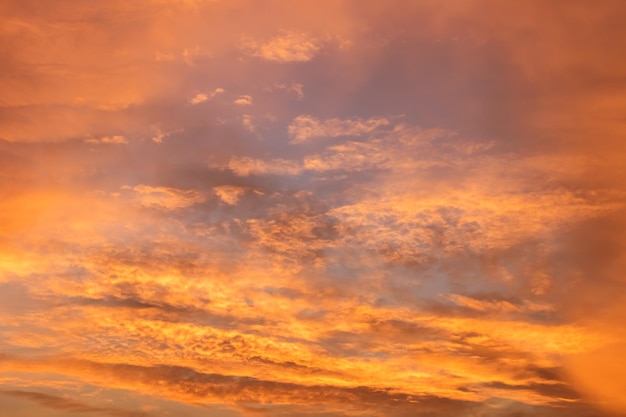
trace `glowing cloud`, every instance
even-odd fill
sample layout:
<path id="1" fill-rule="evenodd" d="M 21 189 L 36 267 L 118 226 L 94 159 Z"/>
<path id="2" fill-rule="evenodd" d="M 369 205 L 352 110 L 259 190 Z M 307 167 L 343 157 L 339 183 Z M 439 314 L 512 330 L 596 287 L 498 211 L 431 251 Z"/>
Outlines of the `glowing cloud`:
<path id="1" fill-rule="evenodd" d="M 221 186 L 219 187 L 215 187 L 214 190 L 216 194 L 221 200 L 227 204 L 232 205 L 236 205 L 242 195 L 246 192 L 245 188 L 233 186 Z"/>
<path id="2" fill-rule="evenodd" d="M 194 96 L 190 101 L 191 104 L 198 104 L 207 101 L 220 94 L 224 93 L 224 89 L 220 88 L 216 88 L 213 92 L 206 94 L 208 93 L 199 93 Z"/>
<path id="3" fill-rule="evenodd" d="M 234 103 L 240 106 L 244 106 L 251 105 L 252 103 L 252 97 L 249 95 L 242 95 L 234 101 Z"/>
<path id="4" fill-rule="evenodd" d="M 275 37 L 264 43 L 260 43 L 250 37 L 245 37 L 242 43 L 244 51 L 252 56 L 259 57 L 266 60 L 284 63 L 293 62 L 306 62 L 311 60 L 318 54 L 321 49 L 321 43 L 313 36 L 306 33 L 288 32 Z"/>
<path id="5" fill-rule="evenodd" d="M 626 159 L 623 76 L 626 72 L 626 2 L 610 0 L 595 3 L 542 1 L 373 1 L 146 0 L 94 2 L 5 0 L 0 7 L 0 196 L 0 415 L 13 417 L 130 416 L 305 417 L 614 417 L 623 412 L 626 244 Z"/>
<path id="6" fill-rule="evenodd" d="M 165 208 L 163 209 L 172 210 L 187 207 L 202 202 L 205 198 L 202 193 L 195 190 L 182 190 L 166 187 L 155 187 L 143 185 L 139 185 L 134 187 L 126 186 L 121 187 L 124 190 L 132 190 L 137 193 L 136 197 L 143 206 L 150 207 Z"/>
<path id="7" fill-rule="evenodd" d="M 85 142 L 95 144 L 126 144 L 128 143 L 127 139 L 123 136 L 119 135 L 114 135 L 116 136 L 106 136 L 99 138 L 94 138 L 85 140 Z"/>

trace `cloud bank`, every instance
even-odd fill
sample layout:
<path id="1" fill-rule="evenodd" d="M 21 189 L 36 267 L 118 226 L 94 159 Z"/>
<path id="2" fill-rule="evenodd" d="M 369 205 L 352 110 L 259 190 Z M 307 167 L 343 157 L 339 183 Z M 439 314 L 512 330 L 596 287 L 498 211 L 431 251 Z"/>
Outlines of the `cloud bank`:
<path id="1" fill-rule="evenodd" d="M 624 6 L 618 1 L 584 2 L 518 1 L 496 4 L 480 0 L 447 2 L 305 1 L 143 1 L 84 4 L 59 0 L 53 7 L 30 1 L 9 1 L 0 6 L 0 75 L 4 81 L 0 110 L 0 335 L 0 408 L 13 416 L 118 416 L 215 415 L 229 417 L 260 415 L 327 417 L 364 416 L 619 416 L 623 411 L 623 308 L 626 218 L 623 132 Z"/>

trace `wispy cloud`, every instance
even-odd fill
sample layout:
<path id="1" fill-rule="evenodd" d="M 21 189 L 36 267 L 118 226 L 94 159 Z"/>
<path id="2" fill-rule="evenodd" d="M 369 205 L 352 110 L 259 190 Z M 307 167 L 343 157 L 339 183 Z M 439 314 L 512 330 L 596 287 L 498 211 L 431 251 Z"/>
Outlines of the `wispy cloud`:
<path id="1" fill-rule="evenodd" d="M 304 87 L 302 83 L 296 83 L 288 84 L 278 83 L 269 88 L 270 91 L 279 90 L 290 92 L 295 94 L 298 100 L 302 100 L 304 97 Z"/>

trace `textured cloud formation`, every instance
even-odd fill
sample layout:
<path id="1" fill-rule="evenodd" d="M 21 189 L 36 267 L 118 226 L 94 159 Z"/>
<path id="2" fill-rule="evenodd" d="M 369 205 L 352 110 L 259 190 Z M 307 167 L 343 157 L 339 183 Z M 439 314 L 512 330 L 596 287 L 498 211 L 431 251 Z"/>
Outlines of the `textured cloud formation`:
<path id="1" fill-rule="evenodd" d="M 128 186 L 122 186 L 122 190 L 134 190 L 137 194 L 136 198 L 140 201 L 142 205 L 150 207 L 157 207 L 164 208 L 169 210 L 183 208 L 204 201 L 204 198 L 201 193 L 195 190 L 181 190 L 164 187 L 154 187 L 143 185 L 139 185 L 132 188 Z"/>
<path id="2" fill-rule="evenodd" d="M 289 126 L 288 131 L 289 135 L 294 143 L 302 142 L 315 137 L 359 136 L 372 131 L 378 127 L 388 125 L 389 121 L 384 118 L 375 118 L 367 120 L 356 119 L 350 120 L 330 119 L 322 122 L 308 115 L 302 115 L 295 118 Z"/>
<path id="3" fill-rule="evenodd" d="M 3 84 L 0 114 L 0 416 L 216 416 L 405 417 L 620 416 L 626 411 L 621 393 L 624 383 L 623 338 L 626 207 L 623 89 L 626 8 L 622 2 L 544 1 L 356 1 L 154 1 L 87 3 L 59 1 L 52 6 L 29 0 L 4 2 L 0 7 L 0 74 Z"/>

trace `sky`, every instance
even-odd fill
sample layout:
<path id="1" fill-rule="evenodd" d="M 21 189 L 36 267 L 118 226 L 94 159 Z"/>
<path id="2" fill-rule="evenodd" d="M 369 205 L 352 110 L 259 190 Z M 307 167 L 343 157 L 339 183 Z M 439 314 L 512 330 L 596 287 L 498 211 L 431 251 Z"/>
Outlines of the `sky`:
<path id="1" fill-rule="evenodd" d="M 165 417 L 169 416 L 258 417 L 618 417 L 626 415 L 626 332 L 626 116 L 626 3 L 620 0 L 297 0 L 134 0 L 82 1 L 2 0 L 0 8 L 0 417 Z"/>

